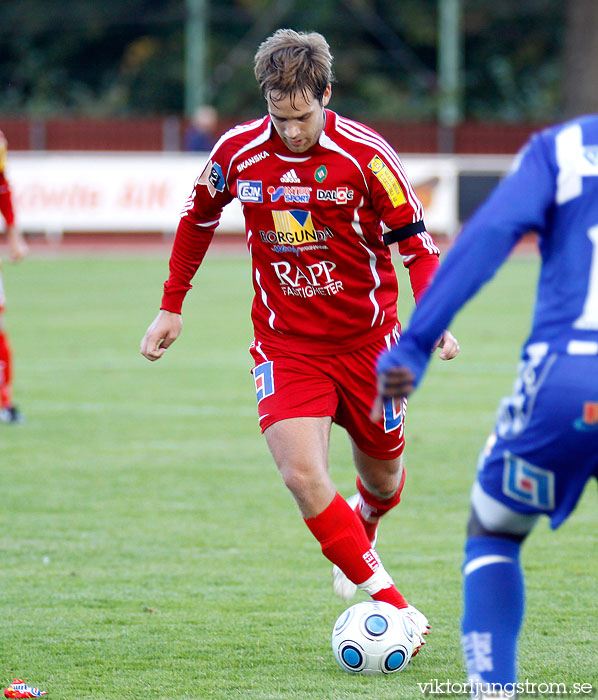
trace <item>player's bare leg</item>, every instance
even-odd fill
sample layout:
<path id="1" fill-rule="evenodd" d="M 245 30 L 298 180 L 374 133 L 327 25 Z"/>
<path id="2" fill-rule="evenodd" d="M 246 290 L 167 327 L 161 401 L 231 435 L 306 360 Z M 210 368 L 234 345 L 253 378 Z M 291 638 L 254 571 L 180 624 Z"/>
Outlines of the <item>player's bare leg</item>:
<path id="1" fill-rule="evenodd" d="M 401 456 L 390 460 L 382 460 L 371 457 L 358 448 L 355 442 L 351 440 L 354 460 L 358 475 L 357 484 L 358 492 L 348 500 L 362 524 L 372 547 L 376 547 L 377 529 L 380 518 L 399 502 L 404 479 L 404 468 Z M 333 590 L 339 597 L 349 600 L 355 595 L 357 588 L 336 565 L 333 569 Z"/>
<path id="2" fill-rule="evenodd" d="M 355 466 L 364 485 L 372 494 L 381 499 L 387 499 L 392 497 L 396 492 L 401 481 L 404 468 L 402 455 L 390 460 L 383 460 L 372 457 L 360 450 L 351 438 L 351 444 Z"/>
<path id="3" fill-rule="evenodd" d="M 375 547 L 377 536 L 377 529 L 380 518 L 399 503 L 405 480 L 405 470 L 402 455 L 390 460 L 383 460 L 371 457 L 358 448 L 355 442 L 351 440 L 354 460 L 358 475 L 357 483 L 358 493 L 348 500 L 359 518 L 373 547 Z M 427 618 L 412 605 L 408 605 L 406 613 L 414 627 L 420 641 L 413 654 L 417 654 L 421 645 L 425 644 L 424 636 L 429 633 L 430 628 Z M 333 588 L 336 594 L 345 599 L 350 599 L 355 593 L 357 588 L 338 567 L 333 566 Z"/>
<path id="4" fill-rule="evenodd" d="M 378 523 L 381 517 L 399 503 L 405 476 L 405 471 L 402 455 L 390 460 L 383 460 L 371 457 L 358 448 L 356 444 L 351 440 L 354 461 L 358 475 L 358 502 L 356 510 L 371 541 L 375 540 Z"/>
<path id="5" fill-rule="evenodd" d="M 322 512 L 333 500 L 336 490 L 328 471 L 328 452 L 332 420 L 328 417 L 300 417 L 282 420 L 275 423 L 264 432 L 268 446 L 284 482 L 294 498 L 304 518 L 312 518 Z"/>
<path id="6" fill-rule="evenodd" d="M 399 608 L 406 608 L 408 604 L 404 597 L 399 593 L 372 546 L 359 519 L 353 510 L 337 492 L 328 472 L 328 452 L 331 418 L 304 417 L 281 420 L 266 429 L 264 433 L 270 449 L 285 484 L 295 498 L 307 526 L 319 542 L 325 556 L 343 571 L 348 578 L 374 599 L 390 603 Z"/>

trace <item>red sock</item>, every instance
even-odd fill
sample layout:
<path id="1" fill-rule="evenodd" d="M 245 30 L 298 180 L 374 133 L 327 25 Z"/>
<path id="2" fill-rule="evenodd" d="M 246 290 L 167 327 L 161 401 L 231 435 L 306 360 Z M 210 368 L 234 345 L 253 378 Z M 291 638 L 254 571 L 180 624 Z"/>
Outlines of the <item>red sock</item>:
<path id="1" fill-rule="evenodd" d="M 343 498 L 337 493 L 328 507 L 316 517 L 304 519 L 306 524 L 321 546 L 323 554 L 334 564 L 338 566 L 353 583 L 360 583 L 370 578 L 378 567 L 377 557 L 366 556 L 371 550 L 371 545 L 359 521 L 354 512 Z"/>
<path id="2" fill-rule="evenodd" d="M 320 543 L 323 553 L 331 562 L 339 567 L 351 581 L 358 585 L 371 579 L 378 570 L 383 569 L 379 558 L 367 537 L 359 519 L 344 499 L 337 493 L 328 507 L 316 517 L 305 519 L 306 524 L 312 533 Z M 370 595 L 377 600 L 383 600 L 399 607 L 405 607 L 407 602 L 392 583 Z"/>
<path id="3" fill-rule="evenodd" d="M 355 511 L 359 518 L 366 532 L 368 539 L 373 543 L 380 518 L 400 502 L 401 495 L 405 481 L 405 469 L 403 469 L 402 477 L 398 488 L 394 495 L 388 499 L 380 499 L 366 490 L 359 477 L 357 477 L 357 488 L 360 495 L 360 499 Z"/>
<path id="4" fill-rule="evenodd" d="M 0 331 L 0 408 L 12 407 L 11 381 L 12 377 L 12 355 L 10 346 L 6 334 Z"/>
<path id="5" fill-rule="evenodd" d="M 399 591 L 394 585 L 390 587 L 381 589 L 380 591 L 371 595 L 372 599 L 382 602 L 386 602 L 400 609 L 408 607 L 408 601 Z"/>

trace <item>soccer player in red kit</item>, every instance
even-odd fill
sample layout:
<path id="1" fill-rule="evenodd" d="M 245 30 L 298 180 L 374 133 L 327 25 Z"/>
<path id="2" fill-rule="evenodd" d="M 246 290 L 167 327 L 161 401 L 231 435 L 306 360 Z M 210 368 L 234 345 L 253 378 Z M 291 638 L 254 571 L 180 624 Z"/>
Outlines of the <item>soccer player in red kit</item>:
<path id="1" fill-rule="evenodd" d="M 404 609 L 420 647 L 428 627 L 427 619 L 397 590 L 374 548 L 378 520 L 399 502 L 405 475 L 402 461 L 404 403 L 388 401 L 378 425 L 368 419 L 376 391 L 375 366 L 378 356 L 398 338 L 397 300 L 398 285 L 388 245 L 397 241 L 417 301 L 438 266 L 438 249 L 424 228 L 422 208 L 393 149 L 377 132 L 325 108 L 331 99 L 332 59 L 326 40 L 320 34 L 281 29 L 260 45 L 255 57 L 255 74 L 268 106 L 267 116 L 228 130 L 215 145 L 185 207 L 176 234 L 160 312 L 142 339 L 141 353 L 150 360 L 158 360 L 181 332 L 181 304 L 212 238 L 224 206 L 237 196 L 244 210 L 247 245 L 252 258 L 254 295 L 252 310 L 255 338 L 251 347 L 260 426 L 281 475 L 292 494 L 307 525 L 334 566 L 334 591 L 348 599 L 358 587 L 375 599 Z M 348 431 L 357 473 L 357 495 L 348 502 L 338 494 L 327 469 L 329 438 L 333 420 Z M 458 342 L 446 330 L 440 340 L 442 357 L 449 359 L 458 353 Z"/>
<path id="2" fill-rule="evenodd" d="M 22 415 L 13 403 L 12 394 L 12 352 L 4 324 L 3 313 L 5 302 L 5 298 L 2 277 L 0 268 L 0 422 L 9 423 L 20 423 L 23 419 Z M 10 186 L 5 174 L 7 150 L 7 142 L 4 135 L 0 130 L 0 211 L 6 223 L 6 231 L 11 259 L 16 262 L 27 255 L 28 249 L 20 231 L 16 224 Z"/>

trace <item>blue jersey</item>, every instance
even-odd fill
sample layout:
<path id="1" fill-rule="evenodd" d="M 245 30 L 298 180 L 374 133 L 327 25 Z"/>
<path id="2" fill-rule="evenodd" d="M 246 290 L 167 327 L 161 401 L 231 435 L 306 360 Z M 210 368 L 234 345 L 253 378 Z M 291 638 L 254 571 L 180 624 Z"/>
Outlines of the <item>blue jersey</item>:
<path id="1" fill-rule="evenodd" d="M 545 130 L 533 136 L 519 155 L 516 167 L 501 183 L 465 226 L 431 285 L 414 312 L 409 325 L 398 345 L 381 358 L 378 369 L 384 371 L 394 366 L 407 366 L 412 370 L 418 383 L 425 370 L 432 348 L 455 314 L 496 271 L 522 236 L 531 230 L 538 233 L 542 263 L 532 327 L 526 346 L 542 343 L 546 351 L 574 354 L 598 354 L 598 115 L 589 115 Z"/>

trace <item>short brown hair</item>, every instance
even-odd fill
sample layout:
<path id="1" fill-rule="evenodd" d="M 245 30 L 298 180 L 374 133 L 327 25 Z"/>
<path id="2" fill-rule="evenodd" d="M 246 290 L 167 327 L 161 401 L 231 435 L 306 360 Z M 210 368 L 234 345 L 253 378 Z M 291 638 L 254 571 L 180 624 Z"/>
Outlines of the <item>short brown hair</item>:
<path id="1" fill-rule="evenodd" d="M 259 46 L 254 59 L 254 73 L 264 97 L 272 99 L 272 93 L 278 93 L 281 97 L 292 96 L 299 93 L 307 100 L 313 95 L 321 104 L 326 87 L 334 80 L 332 69 L 333 58 L 327 40 L 317 32 L 302 33 L 289 29 L 279 29 Z"/>

